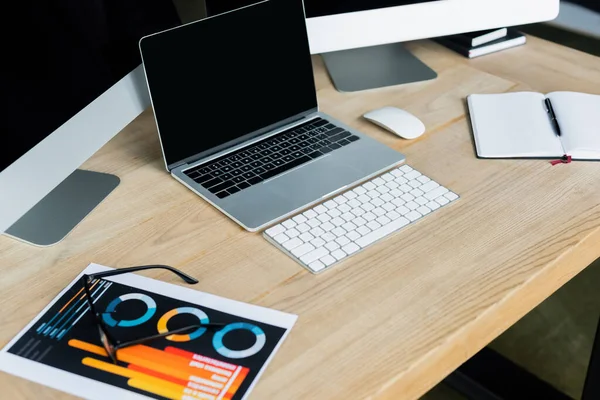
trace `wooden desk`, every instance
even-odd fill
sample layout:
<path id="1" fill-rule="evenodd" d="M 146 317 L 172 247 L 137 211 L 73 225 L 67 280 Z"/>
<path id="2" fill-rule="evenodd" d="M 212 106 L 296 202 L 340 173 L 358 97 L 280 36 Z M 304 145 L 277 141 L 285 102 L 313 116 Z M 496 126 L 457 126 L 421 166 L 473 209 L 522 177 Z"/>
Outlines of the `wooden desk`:
<path id="1" fill-rule="evenodd" d="M 463 196 L 461 200 L 318 277 L 310 274 L 261 237 L 243 230 L 170 177 L 164 169 L 152 114 L 144 113 L 85 164 L 85 168 L 118 174 L 123 184 L 63 242 L 51 248 L 35 248 L 4 237 L 0 238 L 0 345 L 7 343 L 90 261 L 116 267 L 165 262 L 200 278 L 199 290 L 300 315 L 298 323 L 253 392 L 253 399 L 417 399 L 600 255 L 600 164 L 582 162 L 553 167 L 545 161 L 476 160 L 464 104 L 465 95 L 533 89 L 537 91 L 570 90 L 600 93 L 600 59 L 530 37 L 529 45 L 470 61 L 428 41 L 411 44 L 411 50 L 440 74 L 438 80 L 362 93 L 342 94 L 334 90 L 318 56 L 314 60 L 321 109 L 406 154 L 408 163 Z M 360 119 L 363 112 L 386 105 L 399 106 L 421 117 L 429 132 L 417 141 L 403 141 Z M 1 397 L 18 400 L 27 398 L 64 399 L 70 396 L 0 373 Z M 148 275 L 178 283 L 170 274 L 156 273 Z"/>

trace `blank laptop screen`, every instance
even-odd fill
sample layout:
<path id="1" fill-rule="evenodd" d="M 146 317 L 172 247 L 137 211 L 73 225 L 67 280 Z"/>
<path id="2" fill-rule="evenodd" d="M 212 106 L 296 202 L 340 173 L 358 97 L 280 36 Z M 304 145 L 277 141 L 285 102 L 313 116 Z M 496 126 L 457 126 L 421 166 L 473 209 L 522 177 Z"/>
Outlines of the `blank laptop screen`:
<path id="1" fill-rule="evenodd" d="M 150 36 L 141 40 L 140 47 L 162 145 L 167 165 L 171 165 L 200 154 L 208 154 L 234 144 L 252 133 L 317 107 L 316 94 L 302 0 L 269 0 Z"/>

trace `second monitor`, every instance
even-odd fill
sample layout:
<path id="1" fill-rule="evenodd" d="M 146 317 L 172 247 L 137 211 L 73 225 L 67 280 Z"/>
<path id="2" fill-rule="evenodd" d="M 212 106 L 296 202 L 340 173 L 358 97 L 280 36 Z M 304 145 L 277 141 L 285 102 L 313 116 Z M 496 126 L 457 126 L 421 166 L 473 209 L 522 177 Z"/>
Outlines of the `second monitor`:
<path id="1" fill-rule="evenodd" d="M 322 55 L 334 84 L 339 91 L 346 92 L 371 89 L 436 78 L 436 73 L 405 49 L 402 42 L 494 28 L 520 25 L 554 19 L 559 12 L 559 0 L 487 0 L 304 0 L 311 53 Z M 255 2 L 251 0 L 206 0 L 208 14 L 216 14 Z"/>

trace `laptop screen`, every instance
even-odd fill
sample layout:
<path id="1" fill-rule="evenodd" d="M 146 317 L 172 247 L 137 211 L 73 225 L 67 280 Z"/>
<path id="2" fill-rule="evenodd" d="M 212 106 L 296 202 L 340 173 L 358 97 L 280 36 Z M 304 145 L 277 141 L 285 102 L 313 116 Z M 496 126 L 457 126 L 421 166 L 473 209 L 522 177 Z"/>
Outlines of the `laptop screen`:
<path id="1" fill-rule="evenodd" d="M 317 107 L 316 93 L 302 0 L 269 0 L 260 3 L 169 30 L 142 39 L 140 47 L 166 163 L 171 165 L 200 154 L 209 154 L 246 139 L 252 133 Z"/>

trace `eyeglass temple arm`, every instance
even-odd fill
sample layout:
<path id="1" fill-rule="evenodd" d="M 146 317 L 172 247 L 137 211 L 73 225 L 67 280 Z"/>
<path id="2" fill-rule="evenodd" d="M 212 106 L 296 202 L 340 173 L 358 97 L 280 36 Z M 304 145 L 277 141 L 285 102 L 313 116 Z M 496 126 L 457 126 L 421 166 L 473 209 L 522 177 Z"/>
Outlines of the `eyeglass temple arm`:
<path id="1" fill-rule="evenodd" d="M 190 284 L 195 284 L 199 282 L 198 280 L 186 274 L 181 271 L 170 266 L 164 265 L 148 265 L 144 266 L 139 266 L 124 268 L 102 272 L 91 274 L 87 276 L 92 279 L 96 279 L 128 273 L 152 269 L 161 269 L 168 270 L 174 273 L 187 283 Z"/>
<path id="2" fill-rule="evenodd" d="M 138 339 L 122 343 L 114 346 L 115 350 L 122 348 L 145 343 L 155 340 L 163 338 L 171 335 L 189 331 L 193 329 L 203 328 L 222 328 L 227 324 L 221 323 L 205 323 L 207 324 L 193 325 L 177 329 L 159 334 Z"/>

